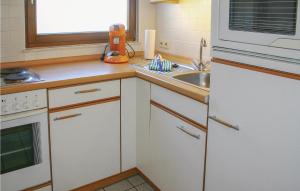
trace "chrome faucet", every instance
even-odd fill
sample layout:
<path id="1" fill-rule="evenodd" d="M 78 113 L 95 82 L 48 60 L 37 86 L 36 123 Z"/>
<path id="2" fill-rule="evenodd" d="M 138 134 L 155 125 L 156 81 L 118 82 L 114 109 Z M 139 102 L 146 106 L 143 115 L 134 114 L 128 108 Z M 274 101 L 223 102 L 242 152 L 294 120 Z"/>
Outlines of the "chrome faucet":
<path id="1" fill-rule="evenodd" d="M 207 47 L 207 43 L 205 39 L 203 38 L 202 37 L 200 44 L 200 55 L 199 59 L 200 57 L 199 62 L 197 59 L 193 59 L 192 63 L 195 67 L 197 70 L 201 71 L 205 71 L 207 67 L 207 63 L 206 65 L 203 59 L 203 48 Z"/>

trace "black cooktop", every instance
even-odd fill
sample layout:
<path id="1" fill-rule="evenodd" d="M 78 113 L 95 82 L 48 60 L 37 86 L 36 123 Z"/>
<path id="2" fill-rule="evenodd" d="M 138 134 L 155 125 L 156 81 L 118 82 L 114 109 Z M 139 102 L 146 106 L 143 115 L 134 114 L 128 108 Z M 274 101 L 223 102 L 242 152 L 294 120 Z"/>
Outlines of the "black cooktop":
<path id="1" fill-rule="evenodd" d="M 13 84 L 17 84 L 28 83 L 37 82 L 41 81 L 40 76 L 37 74 L 28 70 L 25 68 L 8 68 L 4 69 L 1 69 L 0 75 L 1 73 L 1 86 L 9 85 Z"/>

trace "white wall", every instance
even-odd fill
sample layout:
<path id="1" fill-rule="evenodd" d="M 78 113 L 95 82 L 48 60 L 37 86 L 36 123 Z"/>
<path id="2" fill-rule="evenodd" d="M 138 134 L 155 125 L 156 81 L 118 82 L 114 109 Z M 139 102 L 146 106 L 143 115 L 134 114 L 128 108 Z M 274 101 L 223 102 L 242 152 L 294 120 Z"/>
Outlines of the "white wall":
<path id="1" fill-rule="evenodd" d="M 1 62 L 5 62 L 27 60 L 43 59 L 47 58 L 60 57 L 83 55 L 97 54 L 102 53 L 105 44 L 94 44 L 66 46 L 55 47 L 39 48 L 25 49 L 25 15 L 24 0 L 1 0 L 1 43 L 0 41 L 1 55 L 0 53 Z M 148 0 L 137 0 L 139 5 L 138 20 L 138 42 L 131 43 L 136 51 L 143 50 L 144 29 L 151 29 L 155 28 L 155 5 L 150 4 Z"/>
<path id="2" fill-rule="evenodd" d="M 210 46 L 211 18 L 211 0 L 180 0 L 180 4 L 158 4 L 156 12 L 157 12 L 156 21 L 157 36 L 157 40 L 156 45 L 158 50 L 169 53 L 194 58 L 199 58 L 199 49 L 201 37 L 206 38 L 208 42 L 208 46 Z M 164 49 L 159 47 L 159 41 L 167 41 L 169 44 L 169 49 Z M 205 49 L 204 55 L 207 60 L 210 55 L 210 49 L 209 47 Z"/>

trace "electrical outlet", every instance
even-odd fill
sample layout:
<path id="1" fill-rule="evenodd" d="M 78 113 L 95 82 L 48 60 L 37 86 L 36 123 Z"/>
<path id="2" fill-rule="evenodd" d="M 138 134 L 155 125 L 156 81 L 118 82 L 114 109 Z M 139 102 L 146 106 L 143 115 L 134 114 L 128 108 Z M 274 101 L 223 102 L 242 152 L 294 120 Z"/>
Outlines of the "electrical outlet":
<path id="1" fill-rule="evenodd" d="M 161 41 L 159 43 L 160 48 L 164 48 L 164 43 L 165 42 Z"/>
<path id="2" fill-rule="evenodd" d="M 169 42 L 167 41 L 160 41 L 159 44 L 160 48 L 169 49 Z"/>
<path id="3" fill-rule="evenodd" d="M 169 49 L 169 42 L 165 41 L 164 43 L 164 47 L 165 49 Z"/>

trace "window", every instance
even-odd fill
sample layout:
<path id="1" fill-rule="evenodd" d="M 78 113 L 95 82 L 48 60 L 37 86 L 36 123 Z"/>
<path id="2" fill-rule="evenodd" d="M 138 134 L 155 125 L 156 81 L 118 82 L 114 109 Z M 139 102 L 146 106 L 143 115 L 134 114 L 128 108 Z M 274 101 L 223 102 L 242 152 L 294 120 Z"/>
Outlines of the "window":
<path id="1" fill-rule="evenodd" d="M 136 33 L 136 0 L 111 0 L 107 1 L 99 0 L 26 0 L 26 46 L 29 47 L 55 46 L 60 45 L 83 44 L 91 43 L 108 42 L 108 30 L 110 25 L 118 23 L 122 23 L 126 26 L 127 34 L 127 40 L 134 41 Z"/>

